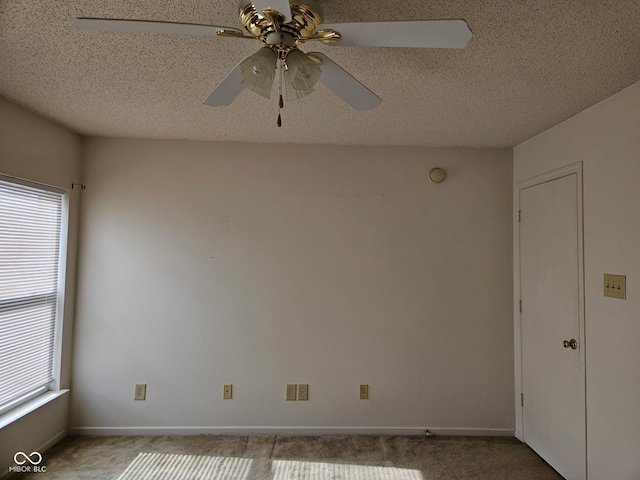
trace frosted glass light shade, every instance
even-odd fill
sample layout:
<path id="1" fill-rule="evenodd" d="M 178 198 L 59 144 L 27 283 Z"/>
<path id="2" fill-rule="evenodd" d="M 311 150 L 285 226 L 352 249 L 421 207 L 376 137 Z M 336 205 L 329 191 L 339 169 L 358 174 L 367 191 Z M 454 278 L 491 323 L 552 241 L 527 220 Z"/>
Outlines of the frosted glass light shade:
<path id="1" fill-rule="evenodd" d="M 284 73 L 284 84 L 287 100 L 292 100 L 301 98 L 313 92 L 315 84 L 317 83 L 322 71 L 319 65 L 311 60 L 306 54 L 294 47 L 287 55 L 285 61 L 287 68 Z"/>
<path id="2" fill-rule="evenodd" d="M 270 98 L 271 91 L 275 76 L 277 57 L 276 53 L 269 47 L 263 47 L 253 54 L 245 58 L 240 64 L 241 72 L 243 78 L 242 83 L 245 87 L 253 91 L 266 98 Z"/>

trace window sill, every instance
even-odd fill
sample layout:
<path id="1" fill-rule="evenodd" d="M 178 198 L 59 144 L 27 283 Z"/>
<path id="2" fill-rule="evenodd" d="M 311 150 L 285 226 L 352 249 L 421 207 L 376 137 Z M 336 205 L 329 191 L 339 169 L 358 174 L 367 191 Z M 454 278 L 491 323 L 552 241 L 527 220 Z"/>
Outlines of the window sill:
<path id="1" fill-rule="evenodd" d="M 33 399 L 28 401 L 9 411 L 0 415 L 0 429 L 1 429 L 22 418 L 34 411 L 47 404 L 68 393 L 68 388 L 63 390 L 53 391 L 49 391 Z"/>

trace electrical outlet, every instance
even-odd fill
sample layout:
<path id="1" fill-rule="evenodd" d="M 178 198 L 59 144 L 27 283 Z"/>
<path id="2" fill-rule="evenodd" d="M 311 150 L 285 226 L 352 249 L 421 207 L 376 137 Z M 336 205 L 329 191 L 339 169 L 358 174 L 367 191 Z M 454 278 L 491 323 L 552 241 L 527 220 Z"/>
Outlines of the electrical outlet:
<path id="1" fill-rule="evenodd" d="M 232 399 L 232 385 L 230 384 L 225 384 L 223 387 L 223 399 Z"/>
<path id="2" fill-rule="evenodd" d="M 286 400 L 289 401 L 293 401 L 297 400 L 297 385 L 295 384 L 287 384 L 286 389 Z"/>
<path id="3" fill-rule="evenodd" d="M 359 393 L 360 397 L 360 399 L 368 399 L 369 394 L 369 390 L 368 385 L 360 385 Z"/>
<path id="4" fill-rule="evenodd" d="M 135 388 L 134 400 L 146 400 L 146 384 L 137 384 L 136 383 Z"/>
<path id="5" fill-rule="evenodd" d="M 298 384 L 298 400 L 301 401 L 306 401 L 308 400 L 309 386 L 308 384 Z"/>
<path id="6" fill-rule="evenodd" d="M 626 276 L 620 275 L 604 274 L 604 296 L 606 296 L 621 299 L 626 299 Z"/>

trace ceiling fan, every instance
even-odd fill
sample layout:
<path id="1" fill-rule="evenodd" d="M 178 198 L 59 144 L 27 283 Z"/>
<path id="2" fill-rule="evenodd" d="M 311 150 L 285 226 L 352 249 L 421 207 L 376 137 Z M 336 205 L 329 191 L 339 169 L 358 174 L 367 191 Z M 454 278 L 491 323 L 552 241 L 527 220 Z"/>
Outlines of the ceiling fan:
<path id="1" fill-rule="evenodd" d="M 277 77 L 279 109 L 283 107 L 283 96 L 288 100 L 299 99 L 313 92 L 318 80 L 358 111 L 372 109 L 380 103 L 381 99 L 325 55 L 317 52 L 305 53 L 298 48 L 307 42 L 318 41 L 328 45 L 347 46 L 401 47 L 424 48 L 465 48 L 472 35 L 466 22 L 459 19 L 323 24 L 323 11 L 314 0 L 240 0 L 239 6 L 241 29 L 224 26 L 141 20 L 89 18 L 75 18 L 73 25 L 86 31 L 136 32 L 220 36 L 261 41 L 263 45 L 258 51 L 242 60 L 222 81 L 203 102 L 210 106 L 230 105 L 243 89 L 247 88 L 269 99 Z M 277 126 L 281 126 L 281 118 L 279 114 Z"/>

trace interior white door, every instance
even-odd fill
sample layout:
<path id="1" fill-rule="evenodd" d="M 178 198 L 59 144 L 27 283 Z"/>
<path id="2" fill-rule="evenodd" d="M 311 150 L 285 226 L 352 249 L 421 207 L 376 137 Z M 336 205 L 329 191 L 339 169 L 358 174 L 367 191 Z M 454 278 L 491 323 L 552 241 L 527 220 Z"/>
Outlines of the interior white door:
<path id="1" fill-rule="evenodd" d="M 581 262 L 582 242 L 579 200 L 580 186 L 578 174 L 574 173 L 520 189 L 520 221 L 519 225 L 520 259 L 522 384 L 523 401 L 522 424 L 524 441 L 566 479 L 586 479 L 586 434 L 584 372 L 582 359 L 581 330 Z"/>

